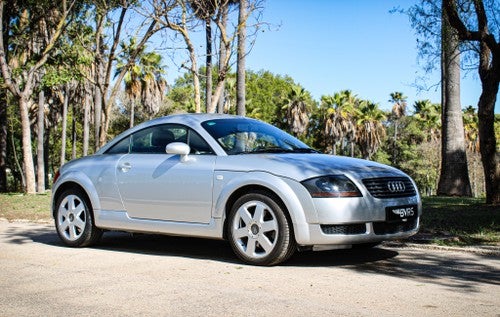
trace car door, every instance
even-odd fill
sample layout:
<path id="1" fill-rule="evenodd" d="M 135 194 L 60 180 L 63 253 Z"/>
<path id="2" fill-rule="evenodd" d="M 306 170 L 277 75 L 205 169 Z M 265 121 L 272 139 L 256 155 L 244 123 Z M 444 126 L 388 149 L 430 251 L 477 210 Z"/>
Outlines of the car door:
<path id="1" fill-rule="evenodd" d="M 181 163 L 179 155 L 166 154 L 165 147 L 171 142 L 183 141 L 188 144 L 191 137 L 199 142 L 201 138 L 192 130 L 186 127 L 178 125 L 159 125 L 136 132 L 131 138 L 130 145 L 130 153 L 122 157 L 117 164 L 117 181 L 121 197 L 126 211 L 131 218 L 199 223 L 209 223 L 211 216 L 213 179 L 216 156 L 205 151 L 201 154 L 190 154 L 190 160 Z"/>

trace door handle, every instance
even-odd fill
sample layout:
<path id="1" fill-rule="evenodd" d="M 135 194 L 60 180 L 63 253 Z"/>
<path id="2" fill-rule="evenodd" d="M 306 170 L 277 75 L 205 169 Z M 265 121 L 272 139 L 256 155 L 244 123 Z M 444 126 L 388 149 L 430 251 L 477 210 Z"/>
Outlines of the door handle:
<path id="1" fill-rule="evenodd" d="M 132 167 L 132 165 L 130 163 L 126 162 L 124 163 L 122 163 L 119 167 L 122 172 L 128 172 Z"/>

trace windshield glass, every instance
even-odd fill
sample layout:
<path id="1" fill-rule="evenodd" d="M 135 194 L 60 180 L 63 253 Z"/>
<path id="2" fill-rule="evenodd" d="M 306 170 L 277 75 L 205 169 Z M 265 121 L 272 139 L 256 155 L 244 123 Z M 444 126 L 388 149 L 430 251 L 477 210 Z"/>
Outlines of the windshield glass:
<path id="1" fill-rule="evenodd" d="M 202 125 L 207 132 L 218 142 L 228 155 L 256 153 L 311 153 L 316 151 L 312 149 L 297 139 L 277 128 L 271 125 L 256 120 L 244 118 L 236 118 L 232 119 L 216 119 L 203 122 Z"/>

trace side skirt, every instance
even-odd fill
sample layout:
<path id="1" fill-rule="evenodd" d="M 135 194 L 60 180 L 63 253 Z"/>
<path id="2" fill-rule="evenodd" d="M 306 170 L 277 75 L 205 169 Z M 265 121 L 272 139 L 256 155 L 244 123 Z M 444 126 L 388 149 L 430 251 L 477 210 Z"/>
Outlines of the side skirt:
<path id="1" fill-rule="evenodd" d="M 198 237 L 217 239 L 223 239 L 223 226 L 222 219 L 211 219 L 210 223 L 193 223 L 146 219 L 130 218 L 125 211 L 116 211 L 94 210 L 95 221 L 95 225 L 101 229 L 122 231 L 159 234 Z"/>

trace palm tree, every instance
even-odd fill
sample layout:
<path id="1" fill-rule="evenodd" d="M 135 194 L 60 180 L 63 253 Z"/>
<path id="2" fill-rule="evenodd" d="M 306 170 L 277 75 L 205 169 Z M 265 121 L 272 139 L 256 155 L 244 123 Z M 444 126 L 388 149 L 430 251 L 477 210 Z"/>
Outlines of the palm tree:
<path id="1" fill-rule="evenodd" d="M 390 98 L 389 102 L 393 103 L 392 114 L 394 129 L 393 147 L 392 160 L 393 163 L 396 162 L 397 156 L 397 146 L 398 130 L 400 123 L 401 119 L 406 116 L 407 99 L 406 95 L 405 97 L 402 92 L 394 92 L 390 94 Z"/>
<path id="2" fill-rule="evenodd" d="M 286 109 L 286 119 L 292 133 L 296 136 L 303 135 L 307 128 L 309 121 L 309 108 L 307 102 L 307 94 L 304 88 L 297 85 L 292 87 L 292 88 L 287 97 L 286 102 L 287 104 L 282 108 Z"/>
<path id="3" fill-rule="evenodd" d="M 353 156 L 353 148 L 356 131 L 354 120 L 354 117 L 356 112 L 355 103 L 356 97 L 349 90 L 345 90 L 330 96 L 325 96 L 321 99 L 324 106 L 328 107 L 326 111 L 325 134 L 332 139 L 332 153 L 336 156 L 336 144 L 340 142 L 341 143 L 345 140 L 351 144 L 351 156 Z"/>
<path id="4" fill-rule="evenodd" d="M 140 63 L 142 67 L 142 81 L 141 102 L 149 116 L 150 119 L 159 112 L 160 107 L 164 99 L 167 83 L 163 76 L 165 73 L 161 63 L 162 57 L 155 52 L 149 52 L 140 57 Z"/>
<path id="5" fill-rule="evenodd" d="M 163 57 L 155 52 L 145 52 L 145 45 L 141 50 L 132 64 L 123 64 L 119 63 L 117 67 L 116 74 L 120 73 L 125 66 L 129 69 L 124 77 L 125 89 L 126 94 L 131 102 L 130 107 L 130 127 L 134 127 L 135 106 L 140 102 L 151 119 L 158 111 L 164 96 L 167 83 L 163 76 L 165 73 L 161 62 Z M 122 50 L 121 59 L 128 60 L 129 52 L 135 51 L 136 47 L 136 42 L 133 37 L 128 44 L 122 43 Z"/>
<path id="6" fill-rule="evenodd" d="M 441 137 L 441 108 L 440 104 L 434 104 L 429 100 L 419 100 L 414 103 L 414 107 L 415 111 L 414 118 L 416 118 L 422 128 L 426 133 L 427 137 L 428 135 L 427 141 L 438 144 Z"/>
<path id="7" fill-rule="evenodd" d="M 478 118 L 477 114 L 475 110 L 472 106 L 468 106 L 467 108 L 463 110 L 463 115 L 465 135 L 466 145 L 468 151 L 475 153 L 480 153 L 479 141 Z"/>
<path id="8" fill-rule="evenodd" d="M 369 101 L 361 101 L 359 105 L 359 111 L 356 122 L 357 128 L 357 142 L 360 146 L 361 151 L 364 159 L 370 159 L 377 151 L 382 142 L 382 140 L 385 136 L 385 128 L 382 122 L 387 119 L 383 111 L 379 109 L 378 105 Z"/>

